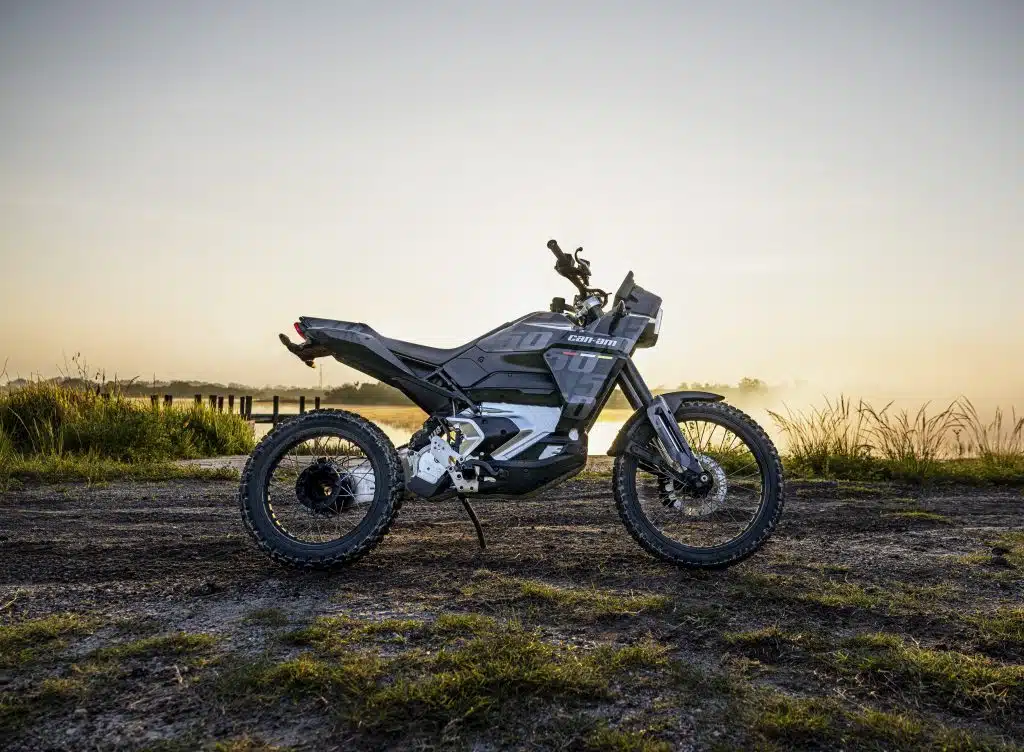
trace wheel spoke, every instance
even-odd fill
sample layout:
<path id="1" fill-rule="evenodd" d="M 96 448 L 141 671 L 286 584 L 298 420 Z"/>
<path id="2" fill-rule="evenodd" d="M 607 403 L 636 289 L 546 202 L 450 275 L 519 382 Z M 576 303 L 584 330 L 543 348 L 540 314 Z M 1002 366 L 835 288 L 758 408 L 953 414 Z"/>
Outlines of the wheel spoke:
<path id="1" fill-rule="evenodd" d="M 725 545 L 743 535 L 755 521 L 765 501 L 765 467 L 743 437 L 722 420 L 684 418 L 680 423 L 680 429 L 698 459 L 714 480 L 710 492 L 700 493 L 684 487 L 677 481 L 637 468 L 633 459 L 634 484 L 640 508 L 647 520 L 662 536 L 683 546 L 704 549 Z"/>
<path id="2" fill-rule="evenodd" d="M 378 480 L 376 472 L 365 450 L 349 438 L 325 429 L 324 434 L 303 437 L 283 449 L 277 462 L 272 465 L 266 491 L 267 504 L 273 503 L 273 522 L 283 534 L 301 543 L 324 544 L 339 540 L 355 530 L 371 508 Z"/>

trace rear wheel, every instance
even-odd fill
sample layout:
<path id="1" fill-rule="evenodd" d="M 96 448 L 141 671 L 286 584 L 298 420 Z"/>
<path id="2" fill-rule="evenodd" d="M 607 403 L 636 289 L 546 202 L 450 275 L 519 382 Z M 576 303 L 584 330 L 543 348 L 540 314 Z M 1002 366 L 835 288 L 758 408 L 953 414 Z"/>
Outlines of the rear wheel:
<path id="1" fill-rule="evenodd" d="M 640 545 L 655 556 L 679 566 L 698 568 L 724 567 L 743 560 L 763 545 L 781 516 L 783 505 L 783 482 L 781 464 L 773 444 L 757 423 L 740 411 L 721 402 L 683 402 L 676 412 L 676 419 L 690 447 L 713 480 L 710 490 L 697 493 L 649 467 L 643 467 L 635 456 L 624 454 L 616 457 L 613 473 L 615 501 L 622 521 Z M 637 428 L 633 440 L 658 454 L 658 441 L 651 426 L 646 422 Z"/>
<path id="2" fill-rule="evenodd" d="M 299 568 L 332 569 L 348 565 L 372 550 L 386 534 L 400 507 L 404 483 L 400 460 L 392 443 L 378 427 L 358 415 L 340 410 L 323 410 L 305 414 L 280 424 L 260 442 L 247 463 L 239 492 L 244 525 L 260 547 L 278 562 Z"/>

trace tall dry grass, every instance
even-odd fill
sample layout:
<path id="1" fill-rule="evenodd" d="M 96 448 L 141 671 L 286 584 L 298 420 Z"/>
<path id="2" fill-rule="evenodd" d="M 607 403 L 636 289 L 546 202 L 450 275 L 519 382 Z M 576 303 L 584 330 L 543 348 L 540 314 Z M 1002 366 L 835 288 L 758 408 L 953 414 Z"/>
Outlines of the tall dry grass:
<path id="1" fill-rule="evenodd" d="M 934 410 L 927 403 L 915 411 L 893 409 L 892 402 L 879 409 L 862 400 L 855 405 L 846 395 L 835 401 L 825 399 L 824 405 L 802 411 L 768 412 L 788 443 L 787 469 L 799 475 L 861 479 L 893 479 L 923 481 L 934 479 L 1024 483 L 1024 418 L 1018 419 L 1015 413 L 1007 420 L 1003 411 L 997 408 L 993 420 L 984 421 L 968 399 L 960 398 L 943 409 Z"/>

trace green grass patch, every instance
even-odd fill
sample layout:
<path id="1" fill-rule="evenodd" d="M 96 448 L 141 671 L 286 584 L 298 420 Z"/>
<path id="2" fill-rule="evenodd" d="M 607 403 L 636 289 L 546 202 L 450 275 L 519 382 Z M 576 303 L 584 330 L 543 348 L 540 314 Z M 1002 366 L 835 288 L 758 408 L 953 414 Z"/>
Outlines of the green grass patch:
<path id="1" fill-rule="evenodd" d="M 780 662 L 800 651 L 813 647 L 821 647 L 821 641 L 817 636 L 788 632 L 774 625 L 760 629 L 740 632 L 723 632 L 722 639 L 726 645 L 738 649 L 746 655 L 767 662 Z"/>
<path id="2" fill-rule="evenodd" d="M 45 715 L 51 715 L 96 696 L 112 683 L 134 670 L 124 665 L 133 661 L 146 660 L 159 656 L 173 657 L 185 666 L 192 661 L 182 661 L 183 658 L 208 653 L 216 643 L 216 638 L 206 634 L 175 633 L 168 635 L 151 637 L 97 649 L 78 662 L 71 665 L 65 675 L 46 678 L 17 694 L 11 693 L 0 694 L 0 729 L 12 730 L 32 723 Z M 24 629 L 16 638 L 19 642 L 28 639 L 41 641 L 36 650 L 54 651 L 62 635 L 80 633 L 86 629 L 77 617 L 69 621 L 65 615 L 20 625 Z"/>
<path id="3" fill-rule="evenodd" d="M 170 461 L 160 460 L 153 461 L 125 462 L 92 455 L 42 455 L 22 456 L 18 455 L 0 458 L 0 492 L 14 488 L 22 481 L 49 482 L 83 482 L 94 483 L 125 480 L 130 481 L 162 481 L 191 479 L 204 480 L 238 480 L 239 472 L 228 468 L 200 468 L 188 466 L 179 466 Z"/>
<path id="4" fill-rule="evenodd" d="M 737 573 L 737 582 L 731 586 L 731 594 L 738 599 L 755 599 L 774 604 L 810 604 L 829 609 L 868 609 L 890 614 L 931 613 L 939 605 L 955 596 L 956 590 L 951 585 L 924 586 L 898 585 L 890 589 L 871 584 L 865 585 L 844 580 L 835 580 L 826 575 L 807 574 L 789 575 L 770 573 L 744 573 Z"/>
<path id="5" fill-rule="evenodd" d="M 268 607 L 250 612 L 246 618 L 246 621 L 261 626 L 274 628 L 287 626 L 290 622 L 288 615 L 283 609 L 275 607 Z"/>
<path id="6" fill-rule="evenodd" d="M 433 624 L 408 620 L 387 620 L 367 623 L 340 617 L 321 619 L 287 639 L 310 646 L 311 650 L 279 664 L 265 660 L 238 668 L 225 677 L 220 690 L 221 699 L 274 703 L 281 695 L 310 702 L 322 698 L 350 725 L 385 737 L 475 727 L 514 716 L 516 707 L 537 707 L 550 702 L 569 703 L 585 699 L 608 699 L 612 680 L 620 681 L 637 671 L 666 667 L 668 660 L 666 648 L 648 639 L 619 649 L 606 647 L 588 651 L 546 642 L 538 631 L 526 629 L 517 623 L 498 623 L 486 617 L 459 615 L 440 616 Z M 426 642 L 391 659 L 358 648 L 356 636 L 415 634 Z"/>
<path id="7" fill-rule="evenodd" d="M 671 608 L 672 600 L 666 596 L 651 593 L 622 595 L 600 590 L 555 586 L 536 580 L 504 576 L 484 571 L 477 573 L 473 583 L 463 589 L 463 594 L 470 597 L 485 597 L 488 603 L 505 605 L 520 604 L 553 607 L 562 613 L 583 620 L 590 620 L 664 612 Z"/>
<path id="8" fill-rule="evenodd" d="M 643 732 L 609 728 L 608 724 L 602 723 L 592 732 L 588 735 L 584 743 L 584 748 L 596 752 L 670 752 L 671 746 L 666 742 L 654 739 Z"/>
<path id="9" fill-rule="evenodd" d="M 415 634 L 425 632 L 428 626 L 425 622 L 409 619 L 386 619 L 378 621 L 363 620 L 344 615 L 329 617 L 318 617 L 307 627 L 287 633 L 281 639 L 290 644 L 312 646 L 325 651 L 339 650 L 359 641 L 374 638 L 399 642 L 403 642 Z"/>
<path id="10" fill-rule="evenodd" d="M 883 686 L 901 694 L 912 694 L 924 701 L 936 701 L 953 710 L 966 711 L 983 709 L 1014 713 L 1024 712 L 1024 666 L 1002 664 L 985 657 L 952 651 L 923 648 L 896 635 L 879 633 L 858 636 L 843 642 L 842 648 L 831 656 L 831 663 L 843 672 L 855 674 L 875 685 Z"/>
<path id="11" fill-rule="evenodd" d="M 67 637 L 88 634 L 95 626 L 93 620 L 71 613 L 64 613 L 20 622 L 13 624 L 0 626 L 0 668 L 13 668 L 50 658 L 65 647 Z"/>
<path id="12" fill-rule="evenodd" d="M 191 654 L 208 651 L 217 644 L 217 638 L 211 634 L 178 632 L 167 635 L 149 637 L 96 650 L 90 656 L 94 662 L 119 662 L 131 659 L 146 659 L 161 655 L 170 656 Z"/>
<path id="13" fill-rule="evenodd" d="M 978 639 L 983 649 L 997 653 L 1020 657 L 1024 654 L 1024 606 L 1005 606 L 988 613 L 965 616 L 964 620 L 977 630 Z"/>
<path id="14" fill-rule="evenodd" d="M 926 721 L 908 714 L 885 712 L 869 708 L 848 709 L 832 698 L 798 698 L 771 691 L 757 693 L 747 708 L 750 726 L 757 734 L 786 749 L 797 747 L 889 749 L 923 749 L 972 752 L 1016 749 L 1001 740 L 964 730 L 947 727 L 930 719 Z"/>

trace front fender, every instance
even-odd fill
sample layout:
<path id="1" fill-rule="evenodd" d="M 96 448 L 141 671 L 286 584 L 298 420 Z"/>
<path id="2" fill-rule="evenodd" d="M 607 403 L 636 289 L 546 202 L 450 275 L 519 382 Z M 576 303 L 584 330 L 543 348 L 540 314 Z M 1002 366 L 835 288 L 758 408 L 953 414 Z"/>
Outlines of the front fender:
<path id="1" fill-rule="evenodd" d="M 646 417 L 646 412 L 645 408 L 639 408 L 623 425 L 607 453 L 610 457 L 621 454 L 632 434 Z M 718 402 L 725 398 L 721 395 L 699 391 L 680 391 L 665 393 L 661 395 L 674 415 L 683 401 L 699 401 Z"/>

